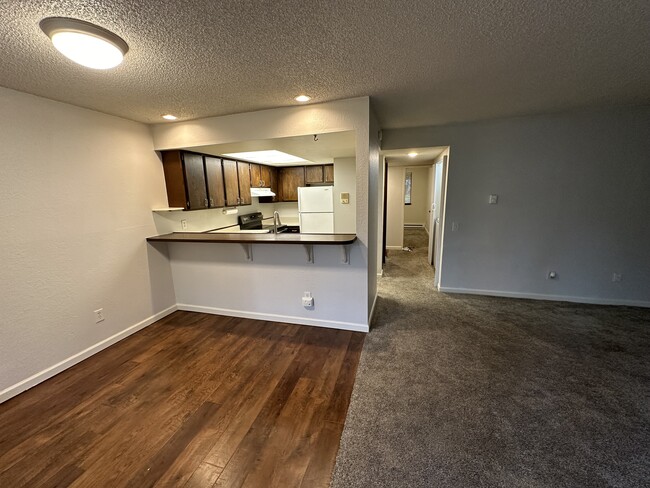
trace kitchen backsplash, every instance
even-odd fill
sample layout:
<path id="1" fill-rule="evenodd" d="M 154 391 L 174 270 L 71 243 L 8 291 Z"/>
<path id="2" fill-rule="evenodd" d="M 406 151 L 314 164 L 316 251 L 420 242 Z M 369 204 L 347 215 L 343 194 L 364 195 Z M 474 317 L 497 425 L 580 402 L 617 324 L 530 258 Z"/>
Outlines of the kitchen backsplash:
<path id="1" fill-rule="evenodd" d="M 238 214 L 224 215 L 222 208 L 190 211 L 153 212 L 154 223 L 158 234 L 186 231 L 193 232 L 199 232 L 233 225 L 237 225 L 237 215 L 261 211 L 265 219 L 273 216 L 273 212 L 277 210 L 283 223 L 298 225 L 298 208 L 297 203 L 259 203 L 255 197 L 252 204 L 238 207 Z M 186 221 L 187 229 L 183 229 L 182 220 Z"/>

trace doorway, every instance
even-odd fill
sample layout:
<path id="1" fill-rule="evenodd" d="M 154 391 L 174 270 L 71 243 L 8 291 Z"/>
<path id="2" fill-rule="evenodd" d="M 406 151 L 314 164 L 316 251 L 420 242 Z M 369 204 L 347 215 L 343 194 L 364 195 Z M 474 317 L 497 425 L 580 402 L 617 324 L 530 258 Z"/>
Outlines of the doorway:
<path id="1" fill-rule="evenodd" d="M 444 240 L 444 224 L 446 187 L 449 147 L 434 147 L 402 150 L 390 150 L 383 153 L 385 164 L 383 215 L 384 224 L 382 242 L 384 256 L 394 256 L 406 252 L 406 258 L 400 258 L 400 263 L 408 258 L 408 254 L 417 249 L 417 265 L 431 268 L 431 277 L 437 290 L 440 286 L 442 266 L 442 251 Z"/>

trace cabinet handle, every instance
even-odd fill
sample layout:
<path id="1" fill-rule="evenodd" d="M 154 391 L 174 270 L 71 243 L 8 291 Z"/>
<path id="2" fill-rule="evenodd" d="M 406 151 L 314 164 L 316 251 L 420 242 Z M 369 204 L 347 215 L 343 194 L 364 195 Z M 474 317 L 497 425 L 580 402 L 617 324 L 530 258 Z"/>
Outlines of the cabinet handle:
<path id="1" fill-rule="evenodd" d="M 186 200 L 186 205 L 187 209 L 190 209 L 190 204 L 189 199 L 187 202 Z"/>
<path id="2" fill-rule="evenodd" d="M 205 197 L 204 202 L 205 207 L 208 207 L 208 199 L 206 198 Z"/>
<path id="3" fill-rule="evenodd" d="M 214 206 L 214 200 L 211 196 L 210 201 L 210 205 L 211 207 Z"/>

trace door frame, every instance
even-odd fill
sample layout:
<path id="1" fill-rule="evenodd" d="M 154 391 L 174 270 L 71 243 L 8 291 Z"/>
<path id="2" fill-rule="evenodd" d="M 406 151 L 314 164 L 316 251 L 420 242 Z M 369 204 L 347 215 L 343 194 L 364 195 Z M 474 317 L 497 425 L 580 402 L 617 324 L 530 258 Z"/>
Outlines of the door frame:
<path id="1" fill-rule="evenodd" d="M 383 188 L 383 220 L 382 255 L 382 269 L 386 262 L 387 253 L 386 244 L 386 239 L 387 207 L 387 203 L 388 171 L 388 163 L 385 157 L 384 160 Z"/>
<path id="2" fill-rule="evenodd" d="M 434 245 L 434 264 L 436 260 L 439 264 L 437 268 L 434 266 L 435 273 L 434 276 L 434 286 L 440 291 L 443 262 L 444 240 L 444 234 L 446 215 L 447 183 L 448 179 L 448 168 L 450 148 L 447 148 L 447 154 L 443 155 L 442 166 L 441 187 L 440 210 L 440 225 L 436 225 L 435 236 L 436 243 L 439 242 L 438 246 Z M 441 238 L 437 238 L 438 234 Z"/>

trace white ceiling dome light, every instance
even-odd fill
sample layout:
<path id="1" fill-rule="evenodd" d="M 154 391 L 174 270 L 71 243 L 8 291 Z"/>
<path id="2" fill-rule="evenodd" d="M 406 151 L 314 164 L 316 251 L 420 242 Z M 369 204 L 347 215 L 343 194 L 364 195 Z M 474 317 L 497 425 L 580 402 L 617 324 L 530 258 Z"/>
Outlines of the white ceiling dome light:
<path id="1" fill-rule="evenodd" d="M 73 61 L 84 66 L 95 69 L 110 69 L 120 64 L 129 48 L 126 42 L 115 34 L 103 28 L 85 21 L 70 18 L 50 17 L 42 20 L 39 25 L 43 31 L 51 40 L 56 49 Z"/>

